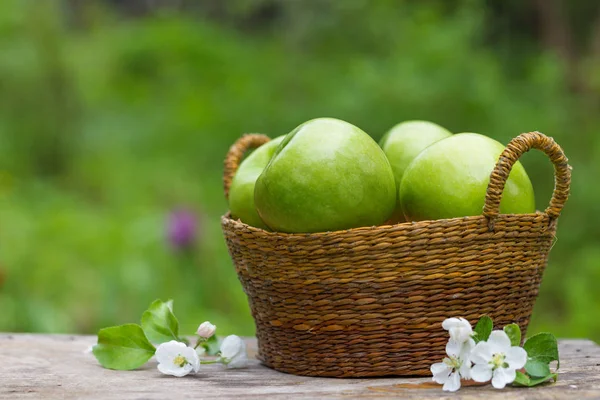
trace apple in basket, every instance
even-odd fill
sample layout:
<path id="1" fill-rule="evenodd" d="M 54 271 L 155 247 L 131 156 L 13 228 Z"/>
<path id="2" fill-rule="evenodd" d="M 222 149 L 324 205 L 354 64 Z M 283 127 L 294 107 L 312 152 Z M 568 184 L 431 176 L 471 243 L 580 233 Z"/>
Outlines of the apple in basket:
<path id="1" fill-rule="evenodd" d="M 453 134 L 446 129 L 434 123 L 426 121 L 413 120 L 402 122 L 396 125 L 387 132 L 380 141 L 380 145 L 391 164 L 397 187 L 398 189 L 405 170 L 413 159 L 428 146 L 442 139 L 449 137 Z M 403 222 L 405 220 L 399 202 L 397 202 L 394 213 L 388 222 L 393 223 Z"/>
<path id="2" fill-rule="evenodd" d="M 371 137 L 359 128 L 342 120 L 330 118 L 317 118 L 304 123 L 286 135 L 271 160 L 257 180 L 255 188 L 254 199 L 257 211 L 264 223 L 273 230 L 283 232 L 322 232 L 367 226 L 380 225 L 390 217 L 396 205 L 397 191 L 392 168 L 383 151 Z"/>
<path id="3" fill-rule="evenodd" d="M 460 133 L 438 141 L 423 150 L 406 168 L 399 188 L 399 199 L 405 218 L 410 221 L 441 219 L 466 216 L 481 215 L 490 175 L 500 155 L 506 146 L 486 136 L 474 133 Z M 520 161 L 515 163 L 504 188 L 500 205 L 500 213 L 535 213 L 534 190 L 526 172 Z"/>
<path id="4" fill-rule="evenodd" d="M 232 181 L 229 192 L 229 208 L 233 218 L 237 218 L 249 225 L 263 229 L 267 228 L 256 211 L 254 200 L 254 192 L 256 180 L 269 162 L 278 146 L 285 137 L 285 134 L 264 144 L 249 155 L 240 165 Z"/>

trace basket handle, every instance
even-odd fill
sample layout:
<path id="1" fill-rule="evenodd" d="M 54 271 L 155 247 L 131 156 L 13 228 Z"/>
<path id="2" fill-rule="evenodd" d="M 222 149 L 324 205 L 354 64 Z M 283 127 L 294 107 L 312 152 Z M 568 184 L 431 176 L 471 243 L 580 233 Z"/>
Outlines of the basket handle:
<path id="1" fill-rule="evenodd" d="M 571 168 L 568 164 L 568 160 L 560 146 L 550 137 L 538 132 L 531 132 L 522 134 L 512 139 L 500 156 L 496 165 L 490 176 L 490 181 L 487 190 L 483 214 L 488 218 L 490 230 L 493 229 L 494 222 L 498 215 L 502 193 L 512 167 L 521 156 L 533 148 L 543 151 L 550 159 L 554 165 L 555 185 L 552 197 L 549 205 L 544 212 L 554 221 L 558 218 L 565 203 L 568 199 L 571 179 Z"/>
<path id="2" fill-rule="evenodd" d="M 245 134 L 237 140 L 230 148 L 226 156 L 224 164 L 224 168 L 223 183 L 225 196 L 227 200 L 229 196 L 229 191 L 232 181 L 243 158 L 245 153 L 250 150 L 260 147 L 263 144 L 271 140 L 268 136 L 261 134 Z"/>

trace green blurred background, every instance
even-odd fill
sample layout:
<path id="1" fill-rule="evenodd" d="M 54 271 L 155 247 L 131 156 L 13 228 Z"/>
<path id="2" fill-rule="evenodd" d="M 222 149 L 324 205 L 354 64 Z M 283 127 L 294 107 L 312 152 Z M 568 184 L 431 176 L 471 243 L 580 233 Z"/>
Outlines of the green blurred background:
<path id="1" fill-rule="evenodd" d="M 253 321 L 221 235 L 219 217 L 228 210 L 221 185 L 222 162 L 228 148 L 243 132 L 261 132 L 275 137 L 314 117 L 331 116 L 353 122 L 378 140 L 392 125 L 407 119 L 429 119 L 455 132 L 480 132 L 505 143 L 521 132 L 538 130 L 554 137 L 564 149 L 573 167 L 572 195 L 563 214 L 529 333 L 547 329 L 562 337 L 590 337 L 600 341 L 600 187 L 600 3 L 593 0 L 464 0 L 378 0 L 300 1 L 286 0 L 171 1 L 1 0 L 0 5 L 0 331 L 65 332 L 93 333 L 101 327 L 136 321 L 154 298 L 175 299 L 175 311 L 188 333 L 207 318 L 219 326 L 220 333 L 254 334 Z M 539 152 L 528 154 L 522 160 L 535 185 L 538 209 L 546 208 L 553 186 L 551 163 Z M 190 236 L 174 242 L 168 236 L 174 213 L 184 210 Z"/>

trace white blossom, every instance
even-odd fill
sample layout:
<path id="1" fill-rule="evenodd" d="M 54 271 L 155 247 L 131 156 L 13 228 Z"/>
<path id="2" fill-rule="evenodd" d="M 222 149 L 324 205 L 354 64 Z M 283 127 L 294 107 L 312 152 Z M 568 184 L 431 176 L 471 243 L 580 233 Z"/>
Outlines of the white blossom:
<path id="1" fill-rule="evenodd" d="M 196 352 L 193 348 L 187 346 L 183 343 L 172 340 L 172 341 L 160 344 L 157 349 L 155 355 L 158 362 L 158 369 L 161 373 L 178 377 L 182 377 L 192 372 L 198 372 L 200 365 L 200 361 Z"/>
<path id="2" fill-rule="evenodd" d="M 197 335 L 203 338 L 207 339 L 214 335 L 216 328 L 217 327 L 208 321 L 206 321 L 199 325 L 199 326 L 196 332 Z"/>
<path id="3" fill-rule="evenodd" d="M 443 329 L 449 331 L 450 338 L 454 340 L 459 343 L 463 343 L 469 340 L 473 334 L 473 331 L 470 323 L 466 319 L 462 318 L 449 318 L 444 320 L 442 324 Z"/>
<path id="4" fill-rule="evenodd" d="M 491 378 L 494 388 L 501 389 L 516 379 L 516 370 L 523 368 L 527 361 L 527 353 L 523 348 L 515 346 L 511 346 L 511 342 L 508 336 L 504 331 L 496 330 L 491 333 L 488 340 L 480 342 L 474 347 L 471 353 L 471 360 L 474 364 L 471 370 L 471 378 L 478 382 L 488 382 Z"/>
<path id="5" fill-rule="evenodd" d="M 470 354 L 475 344 L 473 339 L 469 339 L 462 343 L 451 338 L 446 346 L 446 352 L 448 356 L 443 359 L 443 362 L 433 364 L 430 369 L 433 375 L 433 381 L 443 385 L 443 390 L 453 392 L 458 390 L 461 386 L 460 379 L 470 379 L 470 366 L 471 368 Z"/>
<path id="6" fill-rule="evenodd" d="M 229 368 L 245 368 L 248 364 L 248 359 L 245 342 L 239 337 L 235 335 L 230 335 L 225 338 L 221 344 L 220 349 L 221 361 Z"/>

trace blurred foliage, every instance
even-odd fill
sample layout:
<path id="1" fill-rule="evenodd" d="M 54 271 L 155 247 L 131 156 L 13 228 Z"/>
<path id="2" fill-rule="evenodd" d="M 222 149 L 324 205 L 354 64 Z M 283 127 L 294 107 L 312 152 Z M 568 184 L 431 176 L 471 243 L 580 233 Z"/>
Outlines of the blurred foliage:
<path id="1" fill-rule="evenodd" d="M 395 123 L 408 119 L 431 119 L 455 132 L 468 131 L 483 133 L 505 143 L 521 132 L 538 130 L 554 137 L 562 145 L 573 166 L 572 196 L 563 214 L 529 333 L 547 329 L 562 337 L 587 336 L 600 341 L 600 293 L 594 288 L 600 280 L 600 189 L 594 185 L 600 172 L 599 57 L 585 55 L 577 76 L 586 86 L 585 94 L 570 87 L 568 66 L 555 51 L 537 43 L 528 29 L 517 30 L 499 16 L 527 14 L 516 2 L 506 2 L 501 10 L 477 0 L 447 2 L 439 1 L 290 1 L 172 2 L 188 6 L 124 10 L 107 2 L 3 0 L 0 4 L 0 309 L 0 331 L 72 332 L 93 333 L 100 327 L 134 321 L 154 298 L 173 299 L 185 333 L 207 318 L 219 326 L 221 333 L 252 334 L 254 329 L 244 294 L 236 277 L 221 234 L 219 218 L 227 209 L 221 186 L 222 160 L 228 148 L 243 132 L 263 132 L 275 137 L 316 116 L 330 116 L 348 120 L 378 139 Z M 168 245 L 168 216 L 181 208 L 194 212 L 199 230 L 194 248 L 182 250 Z M 551 163 L 540 152 L 522 160 L 535 185 L 538 209 L 546 207 L 553 188 Z"/>

